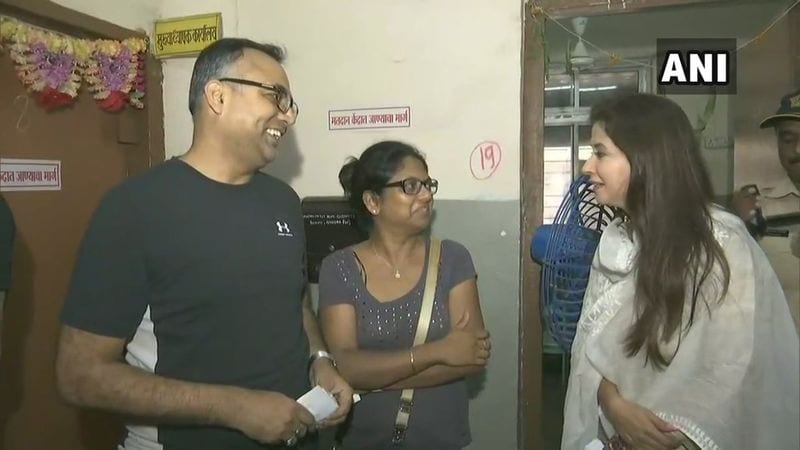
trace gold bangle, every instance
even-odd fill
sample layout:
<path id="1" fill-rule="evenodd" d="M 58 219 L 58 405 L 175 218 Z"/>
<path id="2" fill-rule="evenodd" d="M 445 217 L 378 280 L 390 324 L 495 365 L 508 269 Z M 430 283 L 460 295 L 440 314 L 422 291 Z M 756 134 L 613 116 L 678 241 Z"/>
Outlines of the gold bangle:
<path id="1" fill-rule="evenodd" d="M 416 373 L 416 370 L 414 364 L 414 360 L 413 349 L 410 349 L 410 362 L 412 370 L 412 373 Z"/>

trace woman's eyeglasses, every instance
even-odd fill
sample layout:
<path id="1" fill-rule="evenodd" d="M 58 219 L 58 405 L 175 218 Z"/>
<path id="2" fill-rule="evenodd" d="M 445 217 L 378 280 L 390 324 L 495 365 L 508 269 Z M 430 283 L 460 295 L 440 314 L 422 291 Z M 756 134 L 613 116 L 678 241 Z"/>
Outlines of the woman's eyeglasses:
<path id="1" fill-rule="evenodd" d="M 405 194 L 410 195 L 416 195 L 419 193 L 423 186 L 432 194 L 436 193 L 438 189 L 438 180 L 430 178 L 423 180 L 411 177 L 403 180 L 385 184 L 383 187 L 400 187 Z"/>

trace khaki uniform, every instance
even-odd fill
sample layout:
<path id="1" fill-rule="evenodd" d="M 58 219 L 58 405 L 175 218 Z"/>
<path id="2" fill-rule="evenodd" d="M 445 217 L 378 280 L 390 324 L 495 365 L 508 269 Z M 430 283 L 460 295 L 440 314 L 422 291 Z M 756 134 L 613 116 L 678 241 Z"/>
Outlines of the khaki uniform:
<path id="1" fill-rule="evenodd" d="M 760 240 L 761 245 L 778 277 L 787 299 L 796 326 L 800 331 L 800 224 L 789 226 L 790 237 L 765 237 Z M 761 197 L 760 204 L 764 215 L 767 219 L 788 214 L 800 214 L 800 192 L 790 179 L 788 177 L 771 187 L 761 188 Z"/>

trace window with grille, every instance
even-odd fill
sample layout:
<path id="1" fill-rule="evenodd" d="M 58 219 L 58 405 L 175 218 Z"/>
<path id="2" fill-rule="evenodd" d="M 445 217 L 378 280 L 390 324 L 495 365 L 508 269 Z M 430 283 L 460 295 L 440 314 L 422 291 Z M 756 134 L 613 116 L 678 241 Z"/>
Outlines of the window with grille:
<path id="1" fill-rule="evenodd" d="M 582 165 L 591 155 L 589 115 L 592 106 L 598 102 L 611 96 L 627 93 L 643 92 L 647 90 L 646 77 L 648 71 L 638 68 L 619 68 L 563 74 L 551 75 L 545 85 L 544 178 L 544 206 L 543 215 L 544 223 L 551 223 L 569 184 L 580 174 Z"/>
<path id="2" fill-rule="evenodd" d="M 552 223 L 558 208 L 572 180 L 579 176 L 584 162 L 591 156 L 589 114 L 593 105 L 602 100 L 611 96 L 627 93 L 646 92 L 648 73 L 647 69 L 633 68 L 616 68 L 599 71 L 576 72 L 571 74 L 551 75 L 545 85 L 544 178 L 543 201 L 543 223 Z M 545 328 L 543 334 L 543 352 L 558 354 L 562 352 Z"/>

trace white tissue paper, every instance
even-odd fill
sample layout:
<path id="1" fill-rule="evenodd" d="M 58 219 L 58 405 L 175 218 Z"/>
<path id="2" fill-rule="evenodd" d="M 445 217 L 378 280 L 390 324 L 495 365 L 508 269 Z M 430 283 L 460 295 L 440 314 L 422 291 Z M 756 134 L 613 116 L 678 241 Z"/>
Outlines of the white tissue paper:
<path id="1" fill-rule="evenodd" d="M 317 422 L 320 422 L 328 417 L 338 408 L 338 404 L 335 398 L 323 388 L 319 386 L 316 386 L 298 399 L 296 401 L 306 408 L 314 417 Z"/>

